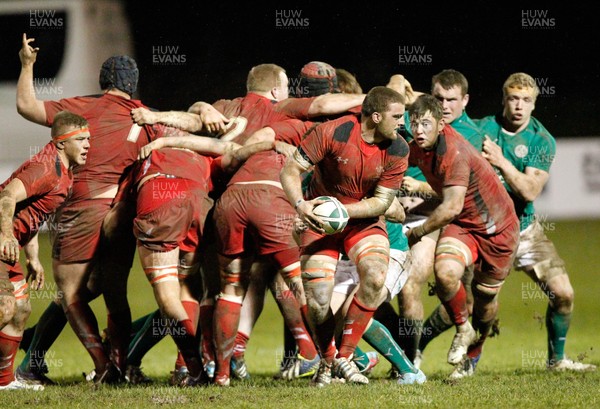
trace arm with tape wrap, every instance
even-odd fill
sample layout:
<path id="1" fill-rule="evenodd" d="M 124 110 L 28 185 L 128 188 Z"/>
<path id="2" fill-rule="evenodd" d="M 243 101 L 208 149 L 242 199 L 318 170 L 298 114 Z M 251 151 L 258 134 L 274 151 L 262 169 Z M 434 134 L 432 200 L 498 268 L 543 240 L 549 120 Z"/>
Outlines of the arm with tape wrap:
<path id="1" fill-rule="evenodd" d="M 367 198 L 355 203 L 345 205 L 347 211 L 350 218 L 366 218 L 377 217 L 385 213 L 392 203 L 397 193 L 397 189 L 390 189 L 377 185 L 375 189 L 374 196 Z"/>

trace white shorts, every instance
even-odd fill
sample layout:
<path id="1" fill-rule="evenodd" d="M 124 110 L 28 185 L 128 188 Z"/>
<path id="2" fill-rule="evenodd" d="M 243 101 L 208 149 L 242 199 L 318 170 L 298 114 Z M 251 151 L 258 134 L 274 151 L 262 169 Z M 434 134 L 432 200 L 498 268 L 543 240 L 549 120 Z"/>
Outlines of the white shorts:
<path id="1" fill-rule="evenodd" d="M 394 249 L 390 249 L 390 258 L 388 270 L 384 284 L 388 291 L 388 296 L 386 301 L 391 301 L 394 297 L 400 293 L 408 278 L 409 270 L 404 268 L 407 256 L 407 252 Z M 347 296 L 354 290 L 359 283 L 359 276 L 355 265 L 352 261 L 345 259 L 338 260 L 335 276 L 335 282 L 333 291 Z"/>

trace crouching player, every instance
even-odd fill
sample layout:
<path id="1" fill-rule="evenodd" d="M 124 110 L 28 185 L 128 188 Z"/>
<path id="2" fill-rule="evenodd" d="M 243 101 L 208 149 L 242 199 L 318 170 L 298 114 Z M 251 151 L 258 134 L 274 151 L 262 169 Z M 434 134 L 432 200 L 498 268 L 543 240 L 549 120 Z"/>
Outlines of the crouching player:
<path id="1" fill-rule="evenodd" d="M 208 382 L 201 360 L 198 342 L 196 338 L 196 327 L 189 316 L 181 300 L 181 289 L 178 275 L 179 245 L 188 237 L 202 237 L 204 223 L 208 212 L 212 206 L 212 200 L 208 195 L 211 188 L 210 175 L 212 159 L 184 149 L 163 148 L 153 151 L 136 170 L 134 176 L 134 185 L 137 192 L 137 209 L 134 221 L 134 231 L 138 244 L 138 250 L 142 266 L 152 286 L 158 306 L 169 327 L 169 331 L 185 361 L 189 374 L 182 382 L 182 386 L 193 386 Z M 231 144 L 214 139 L 201 138 L 206 144 L 205 153 L 217 156 L 222 155 Z"/>

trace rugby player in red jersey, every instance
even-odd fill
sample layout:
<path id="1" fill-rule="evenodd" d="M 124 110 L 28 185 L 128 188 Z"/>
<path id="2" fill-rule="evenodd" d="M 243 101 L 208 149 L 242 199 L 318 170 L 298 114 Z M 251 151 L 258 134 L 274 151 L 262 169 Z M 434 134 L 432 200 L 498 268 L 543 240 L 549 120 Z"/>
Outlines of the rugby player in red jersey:
<path id="1" fill-rule="evenodd" d="M 181 301 L 181 289 L 178 274 L 178 262 L 180 258 L 180 250 L 190 253 L 194 253 L 202 236 L 206 217 L 212 205 L 212 199 L 208 196 L 212 186 L 210 178 L 212 158 L 184 149 L 163 148 L 154 151 L 134 169 L 133 183 L 137 198 L 137 210 L 134 222 L 134 233 L 137 239 L 141 264 L 152 287 L 162 315 L 167 319 L 166 326 L 183 356 L 189 375 L 181 384 L 185 386 L 192 386 L 209 382 L 203 367 L 196 336 L 196 325 Z M 203 153 L 215 156 L 223 155 L 233 144 L 211 138 L 198 138 L 197 140 L 204 143 Z"/>
<path id="2" fill-rule="evenodd" d="M 58 304 L 52 303 L 45 312 L 32 342 L 32 348 L 38 348 L 34 360 L 25 359 L 19 369 L 24 380 L 47 382 L 43 368 L 43 352 L 56 338 L 65 324 L 62 311 L 94 362 L 97 383 L 116 382 L 122 379 L 125 369 L 131 321 L 131 316 L 126 296 L 126 283 L 135 251 L 135 241 L 131 240 L 120 246 L 119 263 L 106 259 L 100 260 L 102 224 L 111 207 L 124 171 L 136 161 L 140 148 L 155 138 L 175 130 L 160 125 L 140 127 L 131 120 L 131 109 L 145 106 L 139 100 L 131 99 L 137 87 L 139 73 L 135 62 L 130 56 L 113 56 L 105 61 L 100 69 L 99 82 L 103 94 L 98 95 L 67 98 L 56 101 L 44 101 L 37 99 L 33 85 L 33 67 L 39 50 L 29 44 L 35 39 L 28 39 L 24 33 L 20 52 L 21 70 L 17 90 L 17 110 L 25 119 L 50 127 L 57 112 L 65 109 L 81 115 L 89 121 L 92 144 L 86 164 L 74 170 L 73 192 L 57 219 L 61 228 L 53 244 L 53 270 L 57 284 L 63 296 Z M 106 354 L 102 345 L 95 315 L 87 303 L 104 292 L 108 313 L 108 328 L 111 340 L 111 358 Z M 101 269 L 104 277 L 102 283 L 99 274 Z M 44 336 L 43 346 L 37 345 Z"/>
<path id="3" fill-rule="evenodd" d="M 389 243 L 383 215 L 392 202 L 401 184 L 403 175 L 408 165 L 408 145 L 395 131 L 401 124 L 405 108 L 403 96 L 387 87 L 374 87 L 365 98 L 360 116 L 350 115 L 321 124 L 311 131 L 291 158 L 286 162 L 280 176 L 284 191 L 304 223 L 311 227 L 300 235 L 302 277 L 308 305 L 308 316 L 317 338 L 317 343 L 322 357 L 319 369 L 312 382 L 315 386 L 325 386 L 331 383 L 331 369 L 334 364 L 348 382 L 368 384 L 368 379 L 361 374 L 352 360 L 352 354 L 376 308 L 388 268 L 389 254 Z M 341 344 L 338 352 L 333 342 L 335 323 L 330 306 L 336 265 L 340 251 L 344 251 L 357 266 L 361 284 L 347 312 Z M 323 234 L 319 218 L 311 212 L 318 203 L 317 196 L 335 196 L 346 206 L 350 219 L 349 224 L 343 232 L 327 236 Z M 301 174 L 314 165 L 314 173 L 304 199 L 301 186 Z"/>
<path id="4" fill-rule="evenodd" d="M 15 379 L 13 373 L 14 359 L 23 334 L 25 324 L 31 312 L 28 280 L 34 290 L 42 288 L 44 281 L 44 270 L 38 257 L 38 248 L 37 235 L 41 226 L 64 202 L 70 194 L 73 181 L 72 167 L 85 164 L 89 147 L 90 135 L 87 121 L 82 117 L 63 110 L 55 115 L 51 131 L 52 141 L 43 147 L 42 150 L 16 170 L 0 187 L 0 306 L 0 390 L 27 389 L 42 390 L 42 385 L 28 385 Z M 28 273 L 26 275 L 19 266 L 19 255 L 21 247 L 25 252 Z"/>
<path id="5" fill-rule="evenodd" d="M 457 331 L 448 354 L 448 362 L 454 366 L 461 362 L 469 346 L 478 343 L 482 344 L 490 330 L 498 311 L 498 295 L 505 279 L 509 274 L 519 238 L 519 224 L 512 201 L 490 165 L 470 143 L 444 122 L 442 105 L 435 97 L 425 94 L 418 97 L 409 107 L 410 123 L 414 138 L 410 143 L 410 164 L 419 167 L 429 184 L 442 200 L 424 223 L 408 231 L 407 236 L 411 245 L 417 242 L 424 236 L 443 227 L 436 245 L 434 269 L 437 294 L 455 324 Z M 467 293 L 461 279 L 466 269 L 474 264 L 474 275 L 471 287 L 474 299 L 472 324 L 468 321 Z"/>
<path id="6" fill-rule="evenodd" d="M 304 118 L 329 114 L 338 114 L 358 105 L 362 102 L 364 95 L 325 95 L 314 98 L 288 98 L 288 79 L 284 69 L 274 64 L 262 64 L 252 68 L 248 75 L 246 96 L 230 100 L 218 100 L 213 106 L 222 113 L 229 124 L 225 133 L 218 136 L 222 139 L 244 144 L 253 132 L 269 124 L 291 118 Z M 241 190 L 245 190 L 244 195 L 251 195 L 262 189 L 263 194 L 268 193 L 271 198 L 285 198 L 279 186 L 279 171 L 284 160 L 274 150 L 251 156 L 236 173 L 231 182 L 221 181 L 218 185 L 231 187 L 239 195 Z M 282 250 L 291 251 L 296 247 L 290 235 L 291 220 L 287 223 L 285 217 L 289 212 L 289 205 L 285 202 L 284 209 L 265 218 L 257 229 L 270 236 L 268 246 L 260 249 L 259 256 L 271 257 Z M 190 112 L 154 112 L 144 109 L 137 109 L 132 112 L 134 119 L 140 124 L 154 123 L 158 121 L 193 132 L 200 130 L 206 103 L 197 103 L 190 107 Z M 204 273 L 205 293 L 201 302 L 200 322 L 205 363 L 216 359 L 212 350 L 213 338 L 212 334 L 215 297 L 222 288 L 218 281 L 218 274 L 210 273 L 206 274 L 207 268 Z M 241 220 L 231 222 L 237 225 L 235 238 L 230 237 L 232 227 L 226 222 L 216 226 L 220 236 L 229 236 L 220 248 L 221 258 L 221 270 L 241 263 L 241 259 L 248 258 L 248 250 L 232 244 L 245 233 L 240 227 Z M 297 269 L 292 261 L 294 257 L 288 254 L 285 261 L 278 260 L 278 268 L 286 271 L 288 281 L 298 279 L 294 276 Z M 220 366 L 222 380 L 216 382 L 224 385 L 229 383 L 229 366 L 223 361 Z M 296 330 L 301 330 L 303 337 L 308 335 L 301 322 L 295 319 Z M 248 373 L 241 358 L 234 366 L 241 366 L 239 374 Z M 221 319 L 231 320 L 240 315 L 229 311 Z M 262 213 L 268 206 L 255 203 L 251 206 Z M 315 350 L 306 347 L 306 356 L 314 358 Z M 248 334 L 237 334 L 242 343 L 247 342 Z M 237 327 L 232 321 L 226 328 L 233 328 L 235 339 Z M 238 204 L 245 202 L 239 197 L 229 199 Z M 269 198 L 263 197 L 260 203 L 269 203 Z M 230 272 L 238 278 L 241 271 Z M 220 214 L 220 220 L 227 220 L 226 216 Z M 277 226 L 276 215 L 282 218 Z M 281 298 L 280 302 L 293 301 Z M 227 212 L 234 212 L 233 208 L 228 208 Z M 217 342 L 221 347 L 227 343 Z M 267 218 L 271 226 L 265 225 Z M 220 196 L 220 192 L 215 192 L 215 196 Z M 221 208 L 231 207 L 231 203 Z M 225 305 L 225 297 L 220 304 Z M 302 289 L 298 284 L 294 288 Z M 262 305 L 255 301 L 253 305 Z M 282 228 L 286 223 L 290 226 Z M 251 292 L 252 297 L 257 292 Z"/>

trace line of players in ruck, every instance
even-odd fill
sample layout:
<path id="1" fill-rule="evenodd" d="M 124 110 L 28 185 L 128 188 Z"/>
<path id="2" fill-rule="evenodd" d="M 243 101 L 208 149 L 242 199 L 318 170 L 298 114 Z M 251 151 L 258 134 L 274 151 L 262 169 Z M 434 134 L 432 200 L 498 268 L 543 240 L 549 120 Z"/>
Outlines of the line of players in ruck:
<path id="1" fill-rule="evenodd" d="M 555 139 L 532 114 L 539 91 L 534 78 L 524 73 L 512 73 L 503 85 L 503 108 L 498 114 L 473 121 L 464 110 L 469 100 L 467 79 L 458 71 L 447 69 L 433 76 L 431 94 L 416 92 L 402 75 L 393 75 L 386 86 L 376 86 L 365 95 L 353 75 L 316 60 L 305 65 L 292 92 L 285 70 L 274 64 L 260 64 L 249 70 L 246 96 L 212 103 L 197 102 L 186 112 L 156 112 L 134 99 L 139 74 L 135 61 L 127 56 L 112 56 L 101 66 L 99 81 L 102 94 L 51 101 L 37 100 L 33 83 L 33 69 L 39 50 L 24 33 L 16 108 L 25 119 L 51 128 L 52 140 L 0 186 L 0 389 L 40 389 L 51 383 L 44 356 L 68 322 L 94 362 L 94 370 L 86 377 L 95 384 L 127 382 L 135 384 L 152 382 L 141 370 L 142 357 L 165 335 L 171 335 L 179 351 L 170 383 L 181 386 L 230 385 L 230 378 L 249 378 L 244 354 L 254 325 L 262 309 L 266 288 L 271 289 L 285 322 L 285 349 L 278 377 L 284 379 L 311 377 L 311 385 L 323 387 L 338 379 L 350 383 L 368 384 L 368 373 L 379 360 L 376 352 L 364 352 L 357 346 L 361 338 L 387 358 L 400 385 L 426 382 L 420 366 L 424 349 L 431 340 L 454 325 L 456 332 L 448 353 L 452 380 L 472 376 L 496 321 L 500 288 L 512 268 L 523 271 L 547 294 L 548 370 L 594 371 L 596 366 L 567 359 L 564 349 L 573 307 L 573 291 L 563 262 L 535 216 L 534 203 L 548 179 L 555 151 Z M 60 294 L 46 309 L 36 325 L 24 330 L 31 310 L 28 293 L 44 286 L 44 269 L 38 257 L 37 231 L 52 214 L 52 272 Z M 133 322 L 125 289 L 136 250 L 157 302 L 158 310 Z M 346 228 L 333 234 L 324 234 L 322 220 L 312 212 L 324 196 L 336 197 L 350 216 Z M 423 286 L 432 275 L 440 305 L 425 319 L 421 297 Z M 109 323 L 101 335 L 89 302 L 103 294 Z M 15 371 L 14 357 L 19 346 L 28 352 Z M 26 272 L 18 264 L 20 248 L 25 252 Z M 400 317 L 390 304 L 397 297 Z"/>

